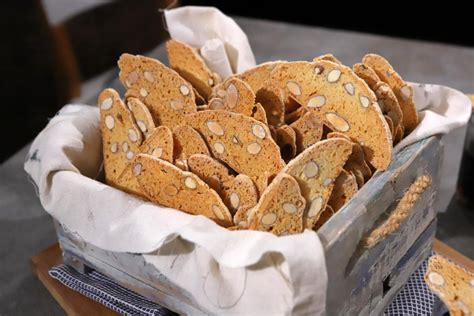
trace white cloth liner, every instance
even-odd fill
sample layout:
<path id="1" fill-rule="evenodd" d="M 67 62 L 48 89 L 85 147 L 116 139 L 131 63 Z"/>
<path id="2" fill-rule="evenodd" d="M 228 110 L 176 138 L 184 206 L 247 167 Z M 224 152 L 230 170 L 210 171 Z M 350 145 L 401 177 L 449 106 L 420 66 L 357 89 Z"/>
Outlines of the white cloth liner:
<path id="1" fill-rule="evenodd" d="M 209 67 L 224 78 L 230 75 L 230 70 L 234 73 L 238 73 L 255 66 L 256 61 L 246 35 L 237 24 L 234 20 L 227 16 L 217 9 L 213 7 L 184 6 L 184 7 L 164 11 L 167 25 L 171 38 L 184 42 L 194 47 L 199 49 Z"/>
<path id="2" fill-rule="evenodd" d="M 323 249 L 317 233 L 307 230 L 303 234 L 281 237 L 276 237 L 268 233 L 253 231 L 228 231 L 203 216 L 193 216 L 171 209 L 151 204 L 94 180 L 102 165 L 98 108 L 82 105 L 67 105 L 55 116 L 33 142 L 25 164 L 25 169 L 37 187 L 40 200 L 44 208 L 68 230 L 84 241 L 106 250 L 120 252 L 143 253 L 148 263 L 155 265 L 168 280 L 182 290 L 183 294 L 204 311 L 214 314 L 321 314 L 325 311 L 327 275 Z M 396 151 L 429 135 L 451 133 L 444 136 L 446 149 L 444 154 L 455 155 L 454 159 L 445 159 L 443 174 L 450 173 L 459 161 L 465 132 L 465 125 L 471 113 L 470 101 L 461 92 L 442 86 L 413 84 L 422 120 L 418 128 L 397 146 Z M 194 10 L 205 19 L 213 17 L 218 24 L 189 24 L 204 28 L 208 27 L 225 30 L 228 25 L 237 25 L 230 18 L 221 18 L 222 13 L 215 9 L 180 8 L 168 11 L 167 18 L 176 10 L 183 10 L 191 20 Z M 235 47 L 239 52 L 239 56 L 249 56 L 251 51 L 243 31 Z M 206 40 L 213 40 L 202 35 L 194 44 L 200 48 Z M 220 34 L 209 29 L 205 34 Z M 455 176 L 451 173 L 450 181 L 456 181 Z M 445 187 L 448 196 L 452 187 Z M 168 20 L 169 30 L 174 29 Z M 243 65 L 237 62 L 237 70 Z"/>

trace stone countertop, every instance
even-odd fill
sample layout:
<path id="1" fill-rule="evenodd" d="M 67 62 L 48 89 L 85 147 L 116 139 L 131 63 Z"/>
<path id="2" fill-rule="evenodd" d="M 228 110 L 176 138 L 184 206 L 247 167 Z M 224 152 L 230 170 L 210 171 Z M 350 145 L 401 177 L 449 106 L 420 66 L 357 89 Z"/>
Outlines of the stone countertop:
<path id="1" fill-rule="evenodd" d="M 373 52 L 385 56 L 403 76 L 407 80 L 417 82 L 443 84 L 465 92 L 474 92 L 474 48 L 394 38 L 358 33 L 237 17 L 236 21 L 248 35 L 258 63 L 273 60 L 310 60 L 314 57 L 326 53 L 334 53 L 344 64 L 351 65 L 360 61 L 365 53 Z M 0 315 L 16 315 L 33 314 L 64 315 L 63 311 L 31 272 L 29 258 L 55 241 L 55 233 L 51 220 L 41 207 L 33 187 L 29 182 L 23 169 L 23 162 L 27 152 L 28 145 L 0 166 L 0 265 L 2 272 L 0 276 Z M 474 259 L 474 210 L 461 206 L 455 197 L 447 213 L 439 216 L 438 238 L 468 256 Z M 98 93 L 103 87 L 121 88 L 116 79 L 118 73 L 117 69 L 113 69 L 84 84 L 82 94 L 76 101 L 85 103 L 94 104 Z M 165 50 L 163 44 L 148 54 L 166 62 Z"/>

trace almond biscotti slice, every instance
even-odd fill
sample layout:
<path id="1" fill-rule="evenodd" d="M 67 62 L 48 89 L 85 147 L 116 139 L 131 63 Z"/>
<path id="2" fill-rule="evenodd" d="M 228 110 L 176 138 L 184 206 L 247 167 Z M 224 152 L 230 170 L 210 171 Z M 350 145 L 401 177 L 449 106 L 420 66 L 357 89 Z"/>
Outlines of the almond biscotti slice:
<path id="1" fill-rule="evenodd" d="M 186 159 L 192 155 L 197 154 L 210 155 L 210 152 L 204 140 L 200 134 L 196 130 L 190 126 L 185 124 L 177 125 L 173 130 L 174 146 L 174 151 L 175 159 Z"/>
<path id="2" fill-rule="evenodd" d="M 157 60 L 139 55 L 122 54 L 118 62 L 120 70 L 119 77 L 121 81 L 127 89 L 127 97 L 136 97 L 146 105 L 150 112 L 156 125 L 164 125 L 172 128 L 182 123 L 186 115 L 197 111 L 194 93 L 191 85 L 173 70 L 167 67 Z"/>
<path id="3" fill-rule="evenodd" d="M 268 124 L 277 128 L 285 123 L 285 103 L 283 91 L 276 85 L 269 80 L 268 79 L 256 93 L 256 102 L 261 104 L 265 111 Z"/>
<path id="4" fill-rule="evenodd" d="M 254 207 L 248 220 L 248 229 L 255 230 L 267 231 L 279 236 L 301 233 L 304 229 L 303 224 L 303 214 L 305 209 L 306 203 L 305 199 L 302 195 L 298 183 L 293 177 L 288 174 L 283 173 L 276 176 L 270 185 L 265 190 L 256 206 Z"/>
<path id="5" fill-rule="evenodd" d="M 254 207 L 258 200 L 258 194 L 257 189 L 251 178 L 246 175 L 242 174 L 235 176 L 231 174 L 228 168 L 213 158 L 206 155 L 198 154 L 189 157 L 188 162 L 189 170 L 198 176 L 219 194 L 233 215 L 242 207 Z"/>
<path id="6" fill-rule="evenodd" d="M 379 106 L 383 114 L 389 116 L 393 123 L 394 129 L 401 124 L 403 127 L 403 114 L 398 101 L 395 95 L 389 85 L 381 80 L 374 70 L 361 63 L 353 64 L 353 70 L 359 77 L 363 79 L 374 92 L 376 95 Z"/>
<path id="7" fill-rule="evenodd" d="M 287 125 L 283 125 L 278 127 L 276 131 L 277 136 L 276 141 L 280 149 L 281 156 L 286 163 L 292 159 L 296 156 L 297 150 L 296 139 L 296 135 L 295 130 L 291 127 Z"/>
<path id="8" fill-rule="evenodd" d="M 425 276 L 425 281 L 431 290 L 447 305 L 450 315 L 457 315 L 462 316 L 473 315 L 474 311 L 474 273 L 463 268 L 437 254 L 429 258 L 428 267 Z"/>
<path id="9" fill-rule="evenodd" d="M 99 94 L 98 102 L 100 113 L 100 126 L 102 137 L 104 162 L 104 166 L 106 182 L 112 186 L 116 186 L 120 176 L 125 169 L 127 165 L 138 151 L 143 139 L 142 133 L 136 124 L 132 114 L 120 98 L 119 94 L 114 89 L 106 89 Z"/>
<path id="10" fill-rule="evenodd" d="M 278 173 L 285 165 L 281 158 L 279 148 L 272 138 L 269 130 L 266 125 L 247 116 L 240 114 L 219 110 L 214 111 L 201 111 L 186 117 L 186 122 L 195 129 L 202 135 L 209 147 L 214 157 L 224 162 L 231 168 L 237 172 L 247 175 L 255 182 L 260 194 L 267 185 L 270 178 Z"/>
<path id="11" fill-rule="evenodd" d="M 167 53 L 170 67 L 178 73 L 195 87 L 199 94 L 207 100 L 212 92 L 212 88 L 221 81 L 220 76 L 210 70 L 199 53 L 198 50 L 180 41 L 172 39 L 166 42 Z"/>
<path id="12" fill-rule="evenodd" d="M 247 83 L 251 88 L 255 94 L 263 87 L 265 83 L 270 77 L 271 71 L 282 61 L 274 61 L 270 62 L 263 63 L 258 65 L 253 68 L 247 70 L 234 76 Z"/>
<path id="13" fill-rule="evenodd" d="M 154 132 L 155 126 L 153 119 L 147 107 L 137 98 L 131 98 L 127 99 L 127 106 L 132 114 L 136 124 L 139 128 L 143 134 L 146 139 Z"/>
<path id="14" fill-rule="evenodd" d="M 232 225 L 232 218 L 230 212 L 224 204 L 218 194 L 196 175 L 190 172 L 183 171 L 170 163 L 146 154 L 138 154 L 134 162 L 132 171 L 140 184 L 144 193 L 150 201 L 168 207 L 172 207 L 185 212 L 196 215 L 203 215 L 213 220 L 222 226 L 227 227 Z"/>
<path id="15" fill-rule="evenodd" d="M 343 133 L 356 140 L 362 145 L 367 159 L 376 169 L 385 170 L 390 163 L 392 156 L 392 137 L 388 126 L 377 103 L 375 95 L 363 80 L 358 77 L 350 68 L 325 60 L 314 62 L 290 62 L 282 63 L 275 67 L 271 74 L 271 78 L 280 85 L 287 95 L 317 115 L 320 120 L 334 130 Z"/>
<path id="16" fill-rule="evenodd" d="M 174 143 L 173 136 L 172 132 L 169 127 L 163 126 L 159 126 L 152 132 L 139 148 L 139 152 L 142 153 L 152 155 L 153 157 L 161 159 L 173 163 L 174 147 Z"/>
<path id="17" fill-rule="evenodd" d="M 321 140 L 323 131 L 323 124 L 313 112 L 307 112 L 297 120 L 289 125 L 294 129 L 296 136 L 297 153 L 301 153 L 307 148 Z"/>
<path id="18" fill-rule="evenodd" d="M 327 134 L 327 139 L 336 138 L 341 138 L 346 139 L 352 143 L 352 151 L 344 167 L 344 169 L 354 174 L 356 178 L 359 189 L 367 181 L 369 180 L 372 175 L 372 171 L 365 160 L 364 152 L 361 147 L 357 142 L 352 140 L 344 134 L 336 132 L 331 132 Z"/>
<path id="19" fill-rule="evenodd" d="M 339 176 L 344 166 L 352 151 L 352 143 L 342 138 L 335 138 L 321 141 L 311 146 L 287 164 L 288 165 L 281 171 L 294 177 L 298 182 L 300 186 L 302 194 L 305 197 L 307 205 L 303 219 L 305 228 L 312 229 L 317 221 L 321 213 L 325 208 L 329 200 L 334 184 L 335 179 Z"/>
<path id="20" fill-rule="evenodd" d="M 372 68 L 381 80 L 388 84 L 393 92 L 394 92 L 403 113 L 403 124 L 408 133 L 411 131 L 418 125 L 418 115 L 414 101 L 413 89 L 409 86 L 393 68 L 387 60 L 381 56 L 376 54 L 368 54 L 363 57 L 362 63 L 368 67 Z"/>
<path id="21" fill-rule="evenodd" d="M 358 187 L 355 176 L 351 173 L 344 170 L 342 170 L 340 174 L 336 179 L 334 185 L 331 195 L 329 199 L 328 206 L 329 204 L 335 213 L 341 208 L 357 193 Z"/>
<path id="22" fill-rule="evenodd" d="M 256 104 L 256 96 L 248 84 L 238 78 L 232 77 L 224 82 L 216 86 L 209 102 L 209 109 L 214 110 L 226 110 L 232 112 L 239 113 L 253 118 L 265 123 L 266 124 L 266 118 L 265 111 L 261 106 Z"/>

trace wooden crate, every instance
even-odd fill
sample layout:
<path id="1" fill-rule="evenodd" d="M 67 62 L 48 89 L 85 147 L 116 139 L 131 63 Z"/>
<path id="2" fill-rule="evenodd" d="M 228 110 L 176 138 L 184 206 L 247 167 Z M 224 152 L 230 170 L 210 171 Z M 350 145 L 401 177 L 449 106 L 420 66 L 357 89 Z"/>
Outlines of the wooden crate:
<path id="1" fill-rule="evenodd" d="M 410 146 L 398 153 L 387 171 L 375 175 L 346 206 L 333 216 L 318 232 L 325 250 L 328 273 L 327 306 L 327 315 L 380 315 L 417 267 L 430 253 L 436 225 L 436 212 L 434 208 L 438 175 L 442 152 L 439 137 L 432 137 Z M 56 222 L 56 228 L 60 245 L 63 250 L 64 261 L 79 270 L 94 269 L 110 277 L 119 283 L 176 312 L 193 315 L 207 314 L 188 297 L 184 295 L 159 272 L 153 266 L 147 265 L 141 255 L 105 251 L 79 240 Z M 421 175 L 429 175 L 433 182 L 420 196 L 401 225 L 385 237 L 377 244 L 370 248 L 363 247 L 361 240 L 387 219 L 410 185 Z"/>

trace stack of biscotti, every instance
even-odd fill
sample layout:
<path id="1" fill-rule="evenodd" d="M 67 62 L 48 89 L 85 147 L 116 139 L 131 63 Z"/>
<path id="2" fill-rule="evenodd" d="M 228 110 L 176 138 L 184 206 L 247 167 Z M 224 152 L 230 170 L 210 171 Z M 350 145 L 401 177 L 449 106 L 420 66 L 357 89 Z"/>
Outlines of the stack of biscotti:
<path id="1" fill-rule="evenodd" d="M 312 61 L 285 62 L 281 61 L 269 62 L 223 80 L 209 69 L 196 49 L 172 39 L 166 44 L 171 69 L 154 59 L 124 54 L 119 58 L 120 78 L 126 89 L 124 100 L 112 89 L 105 89 L 99 97 L 105 175 L 108 184 L 152 202 L 196 215 L 203 215 L 230 229 L 248 229 L 266 231 L 279 235 L 301 233 L 305 228 L 318 229 L 354 195 L 369 179 L 375 170 L 384 170 L 390 165 L 393 144 L 416 126 L 418 120 L 411 89 L 382 57 L 370 54 L 352 69 L 344 66 L 332 55 L 319 56 Z"/>

